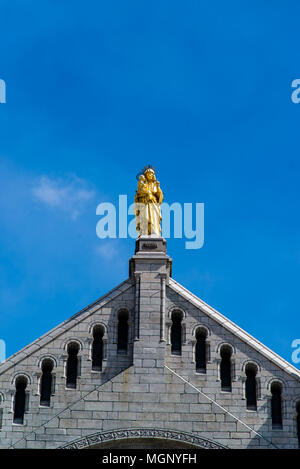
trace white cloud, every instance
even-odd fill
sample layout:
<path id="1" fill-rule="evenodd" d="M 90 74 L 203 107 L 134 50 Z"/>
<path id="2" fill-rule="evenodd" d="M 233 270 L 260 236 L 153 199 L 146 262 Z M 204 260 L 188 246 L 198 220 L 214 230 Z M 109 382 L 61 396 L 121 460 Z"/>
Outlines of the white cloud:
<path id="1" fill-rule="evenodd" d="M 69 212 L 69 214 L 72 219 L 76 219 L 83 209 L 85 204 L 94 197 L 95 193 L 94 191 L 88 188 L 87 182 L 74 175 L 65 179 L 57 178 L 57 179 L 46 176 L 41 176 L 33 188 L 32 187 L 32 192 L 35 198 L 49 207 L 58 209 Z"/>
<path id="2" fill-rule="evenodd" d="M 110 260 L 114 259 L 120 252 L 116 245 L 116 240 L 111 240 L 109 241 L 101 241 L 101 245 L 100 243 L 96 248 L 96 253 L 105 260 L 109 261 Z"/>

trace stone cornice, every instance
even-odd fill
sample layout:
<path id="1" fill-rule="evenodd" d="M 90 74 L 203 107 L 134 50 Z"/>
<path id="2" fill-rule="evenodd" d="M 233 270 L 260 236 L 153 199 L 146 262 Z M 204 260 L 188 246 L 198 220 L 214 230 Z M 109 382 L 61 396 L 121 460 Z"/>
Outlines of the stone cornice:
<path id="1" fill-rule="evenodd" d="M 36 340 L 5 360 L 5 361 L 0 364 L 0 375 L 38 350 L 41 349 L 54 340 L 101 308 L 121 294 L 132 287 L 131 280 L 127 279 L 103 296 L 63 322 Z"/>

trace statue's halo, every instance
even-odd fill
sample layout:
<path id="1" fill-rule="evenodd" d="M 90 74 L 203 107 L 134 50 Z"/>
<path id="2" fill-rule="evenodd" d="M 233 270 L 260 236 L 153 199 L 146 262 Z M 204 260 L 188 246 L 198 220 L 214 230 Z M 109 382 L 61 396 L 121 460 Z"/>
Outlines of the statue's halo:
<path id="1" fill-rule="evenodd" d="M 138 180 L 140 176 L 144 174 L 148 171 L 150 171 L 154 173 L 155 175 L 155 168 L 151 165 L 147 165 L 149 166 L 145 166 L 136 176 L 137 181 Z"/>

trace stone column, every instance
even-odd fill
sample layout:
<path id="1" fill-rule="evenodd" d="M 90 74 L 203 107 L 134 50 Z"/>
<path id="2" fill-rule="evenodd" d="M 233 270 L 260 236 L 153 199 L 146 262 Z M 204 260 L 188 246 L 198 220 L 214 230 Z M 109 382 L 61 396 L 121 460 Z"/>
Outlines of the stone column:
<path id="1" fill-rule="evenodd" d="M 134 324 L 134 341 L 140 340 L 139 339 L 139 324 L 140 304 L 140 273 L 136 273 L 134 274 L 135 278 L 135 305 Z"/>
<path id="2" fill-rule="evenodd" d="M 163 367 L 165 355 L 164 325 L 165 317 L 165 290 L 171 271 L 172 261 L 166 253 L 166 241 L 162 238 L 151 235 L 150 236 L 140 237 L 136 242 L 136 247 L 135 254 L 130 260 L 130 275 L 135 280 L 136 290 L 135 331 L 139 330 L 138 339 L 134 344 L 134 350 L 133 363 L 145 367 Z M 137 301 L 137 287 L 139 292 L 139 296 Z"/>
<path id="3" fill-rule="evenodd" d="M 165 342 L 165 316 L 166 296 L 166 281 L 167 275 L 166 273 L 162 273 L 160 274 L 161 278 L 161 313 L 160 330 L 161 334 L 160 335 L 160 340 L 161 342 Z"/>

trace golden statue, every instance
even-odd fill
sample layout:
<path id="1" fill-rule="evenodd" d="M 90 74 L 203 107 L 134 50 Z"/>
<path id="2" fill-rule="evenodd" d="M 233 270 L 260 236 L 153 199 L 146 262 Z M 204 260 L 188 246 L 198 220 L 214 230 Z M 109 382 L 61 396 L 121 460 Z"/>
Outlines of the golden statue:
<path id="1" fill-rule="evenodd" d="M 142 173 L 140 173 L 138 181 L 138 186 L 135 197 L 135 205 L 134 207 L 136 224 L 136 228 L 138 232 L 138 237 L 143 236 L 154 235 L 161 236 L 161 211 L 160 206 L 163 200 L 163 194 L 159 183 L 155 177 L 155 171 L 153 167 L 149 165 L 149 166 L 143 169 Z"/>

